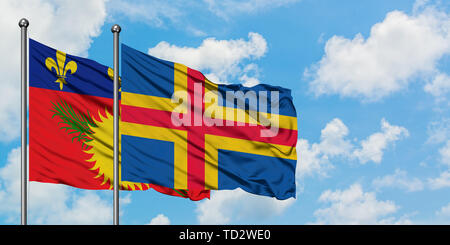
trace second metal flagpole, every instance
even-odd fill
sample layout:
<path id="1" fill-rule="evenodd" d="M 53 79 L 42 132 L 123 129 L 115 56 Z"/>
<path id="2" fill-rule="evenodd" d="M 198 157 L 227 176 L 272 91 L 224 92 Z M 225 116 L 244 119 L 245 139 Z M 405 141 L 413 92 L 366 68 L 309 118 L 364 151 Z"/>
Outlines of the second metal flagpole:
<path id="1" fill-rule="evenodd" d="M 29 24 L 28 19 L 22 18 L 19 22 L 19 26 L 21 29 L 21 225 L 27 225 L 27 164 L 27 71 L 28 73 L 27 64 L 27 28 Z"/>
<path id="2" fill-rule="evenodd" d="M 113 152 L 114 150 L 113 159 L 114 164 L 113 169 L 114 174 L 113 181 L 114 198 L 113 205 L 113 220 L 114 225 L 119 225 L 119 176 L 119 113 L 119 52 L 119 34 L 121 30 L 119 25 L 115 24 L 111 29 L 113 34 L 114 64 L 114 95 L 113 116 L 114 120 L 113 121 L 113 141 Z"/>

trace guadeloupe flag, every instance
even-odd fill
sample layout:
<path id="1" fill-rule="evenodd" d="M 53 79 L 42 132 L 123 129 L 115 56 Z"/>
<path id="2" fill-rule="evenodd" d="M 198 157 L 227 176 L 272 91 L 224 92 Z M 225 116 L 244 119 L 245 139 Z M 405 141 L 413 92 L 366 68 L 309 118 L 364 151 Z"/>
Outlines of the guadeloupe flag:
<path id="1" fill-rule="evenodd" d="M 64 184 L 83 189 L 112 189 L 113 183 L 113 117 L 112 113 L 113 101 L 113 70 L 92 60 L 70 55 L 46 46 L 30 38 L 29 44 L 30 52 L 29 65 L 30 69 L 29 108 L 29 181 Z M 165 194 L 199 200 L 210 197 L 208 191 L 195 190 L 191 191 L 175 189 L 142 182 L 121 181 L 119 185 L 122 190 L 146 190 L 151 188 Z"/>
<path id="2" fill-rule="evenodd" d="M 285 199 L 296 196 L 295 182 L 297 129 L 297 118 L 290 91 L 284 88 L 261 84 L 251 87 L 245 87 L 241 85 L 219 85 L 211 82 L 200 72 L 181 64 L 159 59 L 122 44 L 122 97 L 120 130 L 122 139 L 122 180 L 157 184 L 171 188 L 195 190 L 220 190 L 240 188 L 251 193 Z"/>

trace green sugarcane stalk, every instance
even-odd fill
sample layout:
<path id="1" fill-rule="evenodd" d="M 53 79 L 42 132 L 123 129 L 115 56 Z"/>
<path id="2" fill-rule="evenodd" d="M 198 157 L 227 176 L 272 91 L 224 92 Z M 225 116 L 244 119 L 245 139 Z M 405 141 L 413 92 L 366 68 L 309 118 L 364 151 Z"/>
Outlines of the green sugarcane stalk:
<path id="1" fill-rule="evenodd" d="M 53 112 L 52 119 L 56 116 L 60 117 L 62 121 L 57 124 L 63 123 L 67 125 L 60 128 L 69 133 L 67 134 L 79 134 L 72 137 L 72 143 L 74 139 L 82 143 L 82 148 L 87 148 L 86 142 L 89 142 L 93 140 L 89 136 L 95 133 L 91 128 L 98 127 L 92 119 L 90 112 L 87 109 L 87 115 L 82 113 L 78 114 L 75 112 L 71 105 L 70 105 L 65 101 L 61 99 L 60 104 L 58 101 L 55 105 L 52 101 L 53 106 L 53 110 L 49 110 Z"/>

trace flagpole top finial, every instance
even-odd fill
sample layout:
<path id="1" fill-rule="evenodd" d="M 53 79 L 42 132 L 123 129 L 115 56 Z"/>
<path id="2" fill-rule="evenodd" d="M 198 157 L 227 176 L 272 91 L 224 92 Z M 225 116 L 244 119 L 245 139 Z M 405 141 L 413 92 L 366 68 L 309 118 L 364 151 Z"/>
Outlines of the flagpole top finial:
<path id="1" fill-rule="evenodd" d="M 19 27 L 25 27 L 25 28 L 29 26 L 29 21 L 25 18 L 21 18 L 23 19 L 20 19 L 19 23 Z"/>
<path id="2" fill-rule="evenodd" d="M 112 26 L 111 31 L 113 33 L 120 33 L 121 29 L 121 27 L 117 24 L 116 24 Z"/>

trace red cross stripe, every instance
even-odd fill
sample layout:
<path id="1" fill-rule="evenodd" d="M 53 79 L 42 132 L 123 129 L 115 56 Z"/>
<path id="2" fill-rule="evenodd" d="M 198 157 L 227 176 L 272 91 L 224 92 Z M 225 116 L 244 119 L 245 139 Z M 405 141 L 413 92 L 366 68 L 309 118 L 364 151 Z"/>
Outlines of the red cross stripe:
<path id="1" fill-rule="evenodd" d="M 121 105 L 121 120 L 132 125 L 145 125 L 152 126 L 151 128 L 155 134 L 159 134 L 158 130 L 163 129 L 167 129 L 180 130 L 186 133 L 186 138 L 172 140 L 178 140 L 182 146 L 184 141 L 187 148 L 185 152 L 188 155 L 179 159 L 187 159 L 185 172 L 188 190 L 217 189 L 217 172 L 218 165 L 217 158 L 214 153 L 205 151 L 206 148 L 222 149 L 222 141 L 224 147 L 233 148 L 245 147 L 245 144 L 263 143 L 272 145 L 272 151 L 277 151 L 281 146 L 286 146 L 286 149 L 295 146 L 297 139 L 296 118 L 289 118 L 294 125 L 285 128 L 281 127 L 278 130 L 278 134 L 274 137 L 261 137 L 261 131 L 270 128 L 260 124 L 247 122 L 238 125 L 235 119 L 226 121 L 230 117 L 214 118 L 204 118 L 205 108 L 207 105 L 204 100 L 205 94 L 205 85 L 208 91 L 217 90 L 217 85 L 213 84 L 206 79 L 203 74 L 193 69 L 187 68 L 186 70 L 187 74 L 186 78 L 187 86 L 185 86 L 188 99 L 186 113 L 180 113 L 180 118 L 184 119 L 183 124 L 178 125 L 172 121 L 173 111 L 169 109 L 174 107 L 170 107 L 163 109 L 130 105 L 131 103 Z M 152 132 L 148 132 L 146 137 L 153 137 Z M 175 165 L 184 164 L 176 161 Z M 155 138 L 165 138 L 162 136 L 155 136 Z M 212 167 L 214 171 L 205 170 Z M 152 97 L 151 100 L 158 100 L 158 98 Z M 279 120 L 286 120 L 287 117 L 283 117 Z M 212 184 L 209 183 L 208 179 L 212 179 Z M 226 107 L 221 107 L 224 113 Z M 215 125 L 211 126 L 211 122 L 215 122 Z M 182 133 L 176 137 L 183 137 Z M 226 144 L 233 144 L 233 146 L 226 146 Z M 212 172 L 216 176 L 209 176 Z M 218 102 L 214 101 L 216 107 Z M 209 119 L 209 123 L 204 122 Z"/>

